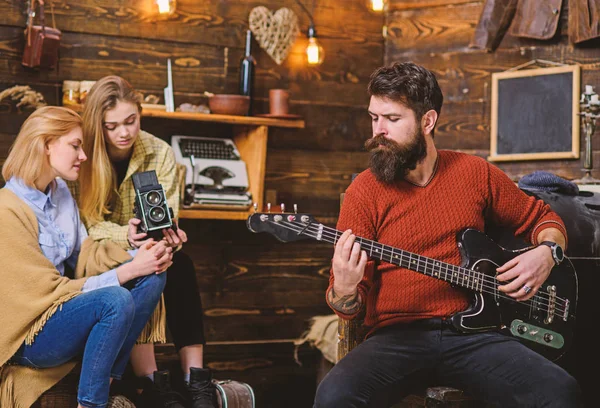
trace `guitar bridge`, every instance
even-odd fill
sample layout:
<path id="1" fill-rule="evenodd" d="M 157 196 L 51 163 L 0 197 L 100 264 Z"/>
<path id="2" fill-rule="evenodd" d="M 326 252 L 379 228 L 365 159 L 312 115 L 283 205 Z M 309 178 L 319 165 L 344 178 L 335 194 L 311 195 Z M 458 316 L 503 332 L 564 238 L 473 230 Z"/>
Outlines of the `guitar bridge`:
<path id="1" fill-rule="evenodd" d="M 543 321 L 547 324 L 551 324 L 553 322 L 554 318 L 556 299 L 556 286 L 550 284 L 547 288 L 549 298 L 548 301 L 547 318 Z"/>
<path id="2" fill-rule="evenodd" d="M 510 331 L 513 336 L 537 343 L 546 346 L 557 349 L 561 349 L 565 345 L 564 337 L 557 332 L 539 327 L 525 322 L 516 318 L 511 324 Z"/>

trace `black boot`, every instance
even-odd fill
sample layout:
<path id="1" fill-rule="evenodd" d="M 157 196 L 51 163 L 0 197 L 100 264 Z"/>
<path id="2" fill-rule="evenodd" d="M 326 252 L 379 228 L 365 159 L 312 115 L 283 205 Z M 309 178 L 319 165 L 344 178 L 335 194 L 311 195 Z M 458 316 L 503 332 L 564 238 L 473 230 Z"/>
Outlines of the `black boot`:
<path id="1" fill-rule="evenodd" d="M 212 374 L 209 369 L 197 368 L 190 368 L 190 382 L 186 386 L 191 402 L 190 408 L 218 408 L 218 405 L 216 391 L 216 387 L 212 382 Z"/>
<path id="2" fill-rule="evenodd" d="M 146 377 L 140 378 L 141 383 L 142 393 L 136 402 L 136 406 L 140 408 L 185 408 L 184 404 L 184 400 L 182 396 L 171 388 L 169 374 L 168 370 L 154 371 L 154 381 L 153 381 Z"/>

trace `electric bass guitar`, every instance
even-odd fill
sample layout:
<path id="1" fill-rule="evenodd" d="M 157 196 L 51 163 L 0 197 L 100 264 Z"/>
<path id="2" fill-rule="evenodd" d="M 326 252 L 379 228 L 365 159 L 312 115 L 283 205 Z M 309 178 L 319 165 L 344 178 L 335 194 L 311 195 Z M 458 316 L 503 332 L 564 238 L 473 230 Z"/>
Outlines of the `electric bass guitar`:
<path id="1" fill-rule="evenodd" d="M 463 333 L 473 333 L 495 330 L 518 339 L 530 348 L 552 360 L 556 360 L 567 351 L 573 340 L 578 292 L 577 275 L 571 262 L 566 256 L 561 264 L 553 268 L 548 278 L 533 297 L 525 301 L 518 301 L 498 290 L 499 283 L 496 278 L 496 268 L 531 248 L 509 250 L 500 246 L 485 234 L 474 229 L 466 229 L 457 236 L 457 244 L 462 257 L 461 266 L 450 264 L 359 237 L 355 239 L 370 258 L 386 262 L 441 280 L 470 291 L 473 297 L 469 308 L 450 317 L 451 326 L 457 331 Z M 254 233 L 267 232 L 283 242 L 311 239 L 336 244 L 343 232 L 319 223 L 310 214 L 280 213 L 254 213 L 247 218 L 247 228 Z"/>

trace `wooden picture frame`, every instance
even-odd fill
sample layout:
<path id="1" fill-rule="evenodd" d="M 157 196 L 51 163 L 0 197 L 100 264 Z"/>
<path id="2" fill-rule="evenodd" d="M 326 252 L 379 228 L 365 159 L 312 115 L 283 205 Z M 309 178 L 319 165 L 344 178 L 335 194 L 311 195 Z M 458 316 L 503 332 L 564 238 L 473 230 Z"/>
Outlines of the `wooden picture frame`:
<path id="1" fill-rule="evenodd" d="M 580 155 L 580 125 L 579 110 L 580 88 L 580 68 L 578 64 L 558 67 L 530 69 L 519 71 L 492 73 L 491 134 L 491 141 L 489 161 L 511 161 L 557 159 L 578 159 Z"/>

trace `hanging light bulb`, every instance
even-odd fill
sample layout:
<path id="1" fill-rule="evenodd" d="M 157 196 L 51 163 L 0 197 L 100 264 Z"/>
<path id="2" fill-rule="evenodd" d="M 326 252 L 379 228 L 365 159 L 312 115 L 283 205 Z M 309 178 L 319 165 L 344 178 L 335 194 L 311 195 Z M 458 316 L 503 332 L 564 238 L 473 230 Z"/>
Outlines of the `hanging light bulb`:
<path id="1" fill-rule="evenodd" d="M 318 43 L 317 38 L 315 27 L 312 14 L 308 10 L 301 2 L 300 0 L 296 0 L 296 2 L 302 9 L 306 13 L 309 18 L 310 24 L 307 32 L 308 42 L 307 49 L 306 47 L 307 61 L 308 65 L 314 66 L 319 65 L 323 62 L 324 58 L 324 50 L 322 46 Z M 313 1 L 313 11 L 314 9 L 314 0 Z"/>
<path id="2" fill-rule="evenodd" d="M 169 16 L 173 14 L 174 14 L 176 6 L 176 0 L 155 0 L 159 16 Z"/>
<path id="3" fill-rule="evenodd" d="M 318 42 L 316 36 L 316 32 L 313 25 L 311 25 L 308 30 L 308 45 L 306 49 L 307 61 L 309 65 L 319 65 L 323 62 L 324 58 L 324 51 Z"/>
<path id="4" fill-rule="evenodd" d="M 372 10 L 375 11 L 379 12 L 384 10 L 385 2 L 385 0 L 369 0 L 370 4 Z"/>

